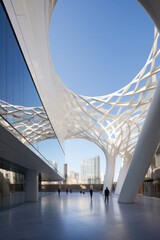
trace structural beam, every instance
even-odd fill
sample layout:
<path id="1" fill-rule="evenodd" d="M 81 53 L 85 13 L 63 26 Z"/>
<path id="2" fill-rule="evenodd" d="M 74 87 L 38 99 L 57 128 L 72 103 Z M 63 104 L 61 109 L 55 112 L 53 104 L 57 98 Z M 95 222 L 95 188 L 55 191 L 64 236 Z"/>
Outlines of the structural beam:
<path id="1" fill-rule="evenodd" d="M 115 166 L 116 158 L 117 156 L 108 155 L 106 161 L 107 161 L 106 164 L 106 171 L 104 180 L 103 193 L 106 187 L 108 187 L 108 188 L 111 192 L 113 183 L 114 176 Z"/>
<path id="2" fill-rule="evenodd" d="M 120 170 L 120 171 L 116 187 L 115 192 L 115 194 L 120 194 L 125 178 L 127 174 L 128 170 L 131 160 L 131 156 L 132 155 L 128 154 L 126 155 L 122 158 L 123 164 Z"/>
<path id="3" fill-rule="evenodd" d="M 147 12 L 152 19 L 159 31 L 160 33 L 160 1 L 158 0 L 137 0 L 143 7 Z"/>
<path id="4" fill-rule="evenodd" d="M 160 81 L 159 81 L 156 88 L 153 99 L 151 104 L 144 124 L 139 138 L 135 149 L 127 175 L 120 194 L 118 202 L 121 203 L 130 203 L 134 202 L 135 199 L 139 188 L 143 181 L 145 175 L 151 163 L 160 141 Z"/>

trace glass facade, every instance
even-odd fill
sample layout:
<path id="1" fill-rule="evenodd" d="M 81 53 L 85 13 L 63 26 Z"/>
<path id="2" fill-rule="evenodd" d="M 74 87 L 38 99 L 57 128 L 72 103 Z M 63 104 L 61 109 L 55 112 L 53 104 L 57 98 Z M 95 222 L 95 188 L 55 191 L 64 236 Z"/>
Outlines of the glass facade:
<path id="1" fill-rule="evenodd" d="M 41 102 L 29 71 L 17 41 L 10 23 L 8 19 L 7 15 L 1 2 L 0 3 L 0 70 L 0 123 L 5 127 L 21 141 L 44 160 L 44 161 L 51 160 L 51 166 L 55 167 L 56 166 L 58 167 L 57 171 L 63 172 L 64 156 L 60 146 L 57 139 L 52 140 L 52 154 L 49 158 L 45 156 L 45 152 L 51 151 L 47 147 L 46 140 L 39 143 L 45 134 L 42 124 L 44 120 L 48 119 Z M 45 125 L 49 131 L 50 136 L 54 135 L 54 131 L 48 120 Z M 32 127 L 29 131 L 26 126 Z M 53 165 L 53 159 L 57 163 Z M 36 127 L 38 131 L 35 136 Z M 41 147 L 43 153 L 41 153 Z"/>
<path id="2" fill-rule="evenodd" d="M 26 170 L 1 158 L 0 159 L 0 211 L 17 205 L 25 202 L 25 183 L 24 172 Z"/>
<path id="3" fill-rule="evenodd" d="M 146 175 L 145 176 L 143 186 L 143 194 L 147 196 L 154 197 L 156 197 L 160 198 L 160 145 L 149 168 Z"/>
<path id="4" fill-rule="evenodd" d="M 100 161 L 99 156 L 96 156 L 96 157 L 88 159 L 83 160 L 80 164 L 80 179 L 81 183 L 90 184 L 99 184 L 100 182 Z"/>
<path id="5" fill-rule="evenodd" d="M 12 27 L 5 10 L 2 2 L 0 0 L 0 124 L 13 134 L 17 138 L 44 161 L 57 171 L 63 173 L 64 159 L 64 155 L 57 139 L 57 138 L 52 139 L 55 134 L 46 114 L 30 73 L 25 61 Z M 25 171 L 19 166 L 13 168 L 13 164 L 6 159 L 1 159 L 1 153 L 0 155 L 0 210 L 5 209 L 24 202 L 25 200 Z M 46 133 L 45 131 L 49 131 L 49 140 L 43 140 Z M 45 120 L 45 126 L 47 130 L 43 129 L 44 122 Z"/>

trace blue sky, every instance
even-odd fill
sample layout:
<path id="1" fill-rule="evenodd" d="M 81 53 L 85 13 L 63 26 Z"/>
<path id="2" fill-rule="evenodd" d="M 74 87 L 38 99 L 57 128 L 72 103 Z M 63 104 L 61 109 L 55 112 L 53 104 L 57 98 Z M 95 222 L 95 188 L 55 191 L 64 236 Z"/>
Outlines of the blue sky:
<path id="1" fill-rule="evenodd" d="M 123 1 L 115 0 L 58 0 L 52 15 L 50 26 L 50 47 L 54 66 L 59 77 L 65 83 L 67 87 L 79 94 L 93 96 L 104 95 L 118 90 L 132 80 L 145 63 L 152 45 L 154 28 L 152 21 L 141 6 L 135 1 L 121 0 Z M 66 142 L 66 160 L 69 164 L 69 170 L 79 171 L 79 167 L 80 161 L 86 158 L 100 155 L 101 161 L 101 170 L 105 168 L 105 160 L 102 151 L 95 145 L 84 140 L 71 140 Z"/>

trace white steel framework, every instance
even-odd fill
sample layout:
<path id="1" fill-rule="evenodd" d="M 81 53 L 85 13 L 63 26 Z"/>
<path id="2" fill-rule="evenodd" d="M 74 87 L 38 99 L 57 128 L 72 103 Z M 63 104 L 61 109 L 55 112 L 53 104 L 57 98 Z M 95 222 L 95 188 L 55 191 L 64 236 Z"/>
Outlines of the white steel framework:
<path id="1" fill-rule="evenodd" d="M 48 34 L 49 34 L 49 23 L 52 11 L 56 1 L 28 1 L 24 0 L 20 6 L 18 0 L 13 1 L 7 0 L 4 2 L 12 22 L 23 52 L 31 72 L 32 76 L 40 95 L 47 113 L 47 117 L 42 107 L 38 108 L 27 108 L 20 106 L 14 106 L 8 103 L 1 101 L 0 103 L 1 115 L 9 114 L 13 118 L 18 111 L 17 116 L 19 120 L 12 125 L 26 138 L 28 142 L 32 143 L 57 136 L 62 144 L 64 140 L 76 138 L 81 138 L 86 139 L 94 143 L 100 147 L 106 156 L 106 171 L 104 188 L 106 185 L 111 189 L 114 173 L 116 158 L 118 154 L 122 157 L 123 163 L 118 182 L 116 192 L 120 193 L 133 153 L 152 100 L 159 76 L 160 68 L 160 50 L 158 40 L 159 34 L 155 28 L 153 45 L 147 60 L 142 69 L 129 84 L 115 92 L 104 96 L 92 97 L 83 96 L 75 93 L 67 88 L 58 77 L 53 66 L 50 54 Z M 50 127 L 48 116 L 55 131 Z M 42 13 L 37 16 L 34 11 Z M 24 18 L 18 17 L 23 13 Z M 14 7 L 15 16 L 13 12 Z"/>

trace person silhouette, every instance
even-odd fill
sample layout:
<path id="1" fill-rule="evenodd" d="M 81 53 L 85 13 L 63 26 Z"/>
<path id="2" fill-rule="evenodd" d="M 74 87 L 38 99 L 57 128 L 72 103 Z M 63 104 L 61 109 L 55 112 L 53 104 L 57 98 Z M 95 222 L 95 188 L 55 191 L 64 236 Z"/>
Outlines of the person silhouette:
<path id="1" fill-rule="evenodd" d="M 90 190 L 90 195 L 92 200 L 93 191 L 92 187 Z"/>
<path id="2" fill-rule="evenodd" d="M 108 188 L 107 186 L 104 192 L 105 196 L 105 203 L 107 198 L 107 203 L 109 200 L 109 195 L 110 193 Z"/>
<path id="3" fill-rule="evenodd" d="M 58 190 L 58 194 L 60 197 L 60 187 Z"/>

